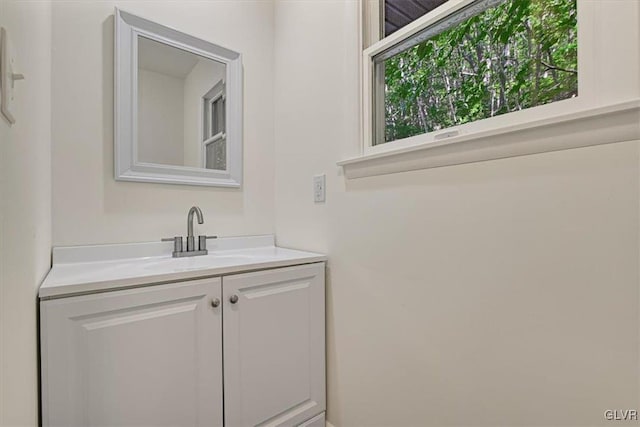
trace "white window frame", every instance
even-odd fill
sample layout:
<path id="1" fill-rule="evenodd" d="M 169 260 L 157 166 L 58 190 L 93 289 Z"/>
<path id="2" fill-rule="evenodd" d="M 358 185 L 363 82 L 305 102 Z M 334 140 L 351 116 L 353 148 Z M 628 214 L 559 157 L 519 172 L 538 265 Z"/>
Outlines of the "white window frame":
<path id="1" fill-rule="evenodd" d="M 380 30 L 380 5 L 378 0 L 360 0 L 360 44 L 364 49 L 361 56 L 361 138 L 360 153 L 337 164 L 344 169 L 347 178 L 352 178 L 479 161 L 636 139 L 640 139 L 637 115 L 640 110 L 640 78 L 633 71 L 640 63 L 640 45 L 638 28 L 640 23 L 640 2 L 608 2 L 604 0 L 578 0 L 578 77 L 579 93 L 578 97 L 472 122 L 457 126 L 377 145 L 373 142 L 374 67 L 373 58 L 449 15 L 468 6 L 476 0 L 451 0 L 388 36 L 370 45 Z M 630 35 L 625 44 L 619 44 L 620 32 Z M 620 26 L 613 31 L 616 21 Z M 583 133 L 582 128 L 592 130 Z"/>
<path id="2" fill-rule="evenodd" d="M 202 152 L 202 167 L 207 169 L 206 160 L 206 150 L 207 146 L 220 140 L 225 138 L 225 143 L 227 143 L 226 139 L 227 135 L 226 131 L 227 127 L 227 115 L 225 111 L 225 122 L 222 131 L 215 134 L 213 134 L 213 126 L 212 113 L 214 103 L 220 99 L 226 100 L 226 87 L 224 79 L 222 79 L 214 85 L 212 89 L 203 96 L 202 101 L 202 124 L 203 122 L 201 138 L 202 144 L 201 148 Z M 225 164 L 228 169 L 229 162 L 229 152 L 227 149 Z M 214 169 L 212 170 L 222 171 L 222 169 Z"/>

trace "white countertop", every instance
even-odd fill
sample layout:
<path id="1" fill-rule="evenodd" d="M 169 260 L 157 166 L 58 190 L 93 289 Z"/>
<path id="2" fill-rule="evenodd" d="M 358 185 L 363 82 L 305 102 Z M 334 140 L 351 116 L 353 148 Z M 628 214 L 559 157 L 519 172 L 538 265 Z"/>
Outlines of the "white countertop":
<path id="1" fill-rule="evenodd" d="M 209 255 L 179 258 L 172 258 L 172 242 L 160 242 L 64 247 L 56 247 L 53 251 L 53 266 L 40 288 L 39 297 L 43 299 L 158 283 L 237 273 L 247 271 L 326 261 L 326 256 L 321 254 L 276 247 L 273 236 L 261 236 L 221 238 L 208 241 Z"/>

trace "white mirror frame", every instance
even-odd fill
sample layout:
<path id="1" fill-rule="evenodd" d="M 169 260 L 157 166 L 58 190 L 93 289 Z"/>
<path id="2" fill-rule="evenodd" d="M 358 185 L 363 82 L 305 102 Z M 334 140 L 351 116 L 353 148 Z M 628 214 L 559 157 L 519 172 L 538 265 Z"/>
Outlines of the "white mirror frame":
<path id="1" fill-rule="evenodd" d="M 240 187 L 242 180 L 242 59 L 241 54 L 214 44 L 120 10 L 115 9 L 115 58 L 114 147 L 115 179 L 121 181 L 132 181 L 207 186 Z M 226 64 L 226 119 L 227 171 L 139 162 L 137 146 L 138 125 L 137 120 L 138 36 L 143 36 L 152 40 L 190 52 Z"/>

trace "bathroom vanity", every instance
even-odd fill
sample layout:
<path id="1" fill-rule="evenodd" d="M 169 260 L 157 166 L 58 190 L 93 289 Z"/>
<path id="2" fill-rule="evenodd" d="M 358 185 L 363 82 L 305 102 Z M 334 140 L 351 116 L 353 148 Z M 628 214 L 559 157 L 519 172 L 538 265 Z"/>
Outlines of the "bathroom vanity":
<path id="1" fill-rule="evenodd" d="M 324 426 L 325 396 L 325 255 L 275 247 L 273 236 L 216 239 L 210 243 L 208 256 L 173 258 L 171 242 L 53 248 L 53 268 L 40 288 L 42 390 L 42 422 L 44 426 L 150 425 L 157 426 Z"/>

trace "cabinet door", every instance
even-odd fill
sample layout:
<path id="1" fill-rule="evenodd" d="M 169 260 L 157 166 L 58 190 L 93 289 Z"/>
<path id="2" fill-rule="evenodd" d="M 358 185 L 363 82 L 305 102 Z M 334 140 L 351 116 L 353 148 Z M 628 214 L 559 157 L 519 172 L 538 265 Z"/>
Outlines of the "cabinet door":
<path id="1" fill-rule="evenodd" d="M 324 262 L 308 265 L 223 277 L 224 323 L 224 359 L 225 427 L 274 426 L 290 426 L 297 425 L 325 410 L 325 361 Z"/>
<path id="2" fill-rule="evenodd" d="M 43 426 L 222 426 L 222 347 L 221 327 L 222 305 L 214 307 L 212 302 L 221 298 L 221 279 L 208 279 L 52 300 L 41 302 L 42 388 Z"/>

